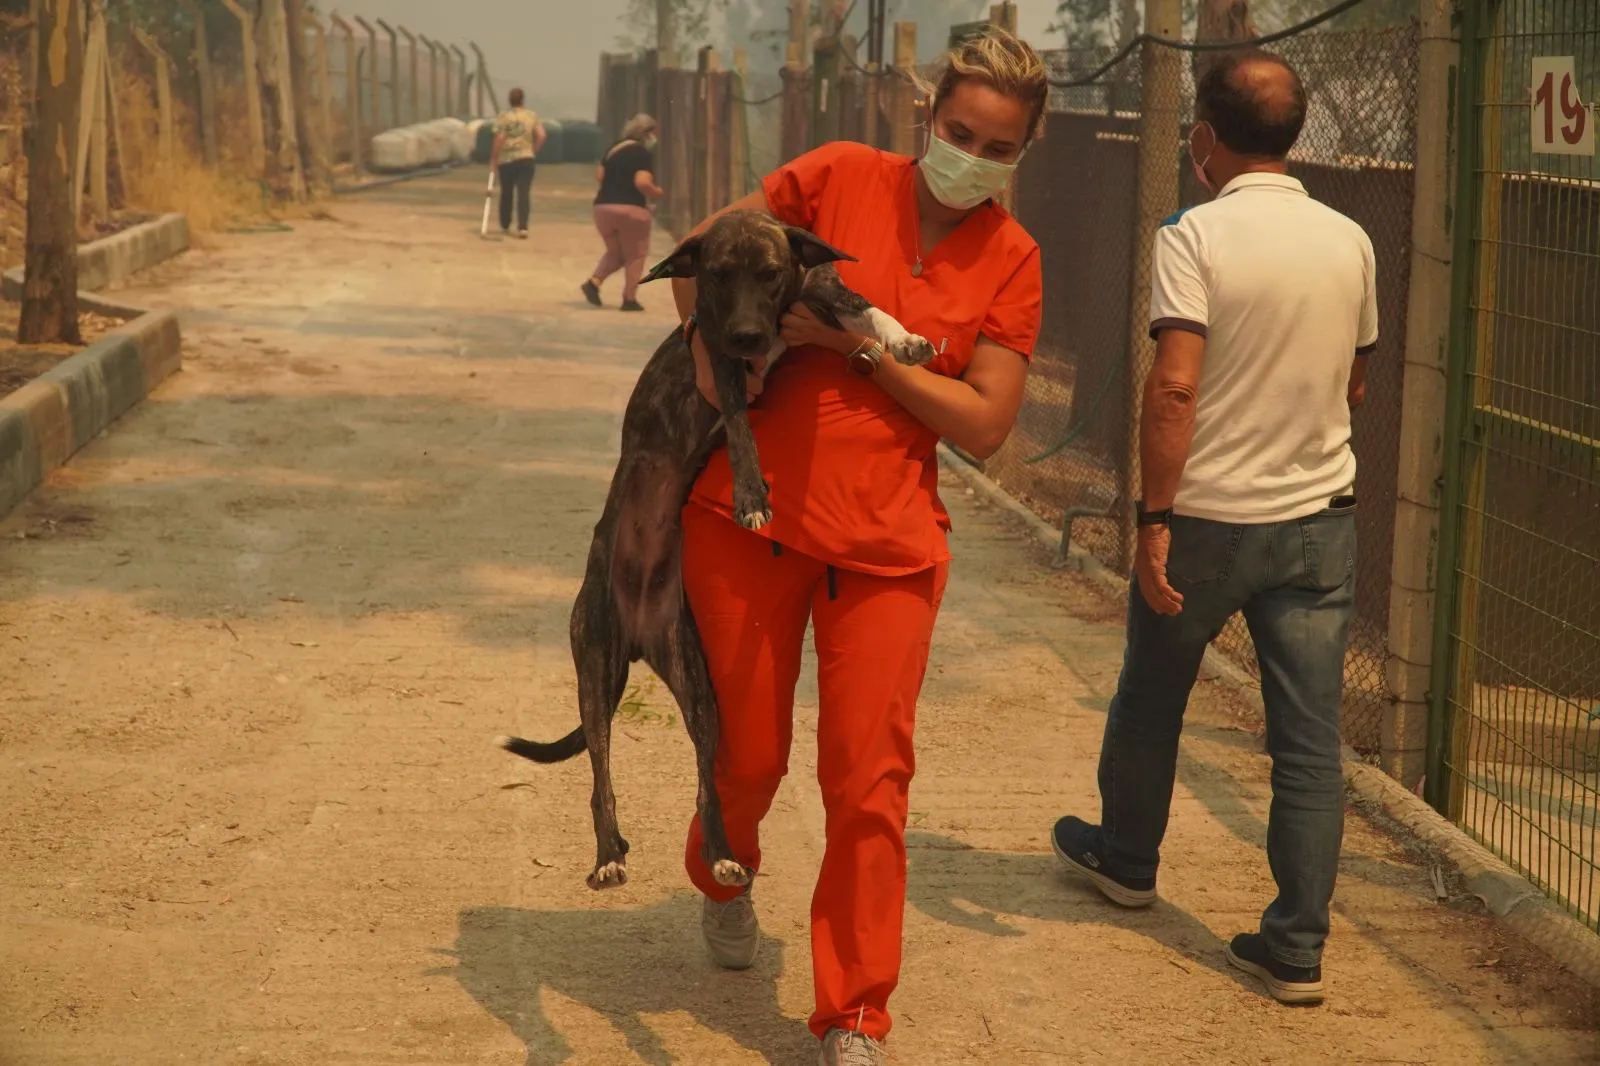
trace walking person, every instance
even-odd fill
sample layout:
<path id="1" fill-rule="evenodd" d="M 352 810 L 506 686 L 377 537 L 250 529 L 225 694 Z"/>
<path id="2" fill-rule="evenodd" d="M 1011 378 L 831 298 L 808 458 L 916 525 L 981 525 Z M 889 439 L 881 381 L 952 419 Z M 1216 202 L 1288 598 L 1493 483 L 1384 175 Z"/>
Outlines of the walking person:
<path id="1" fill-rule="evenodd" d="M 978 457 L 993 455 L 1009 433 L 1019 410 L 1041 312 L 1040 255 L 1034 242 L 996 202 L 1041 123 L 1048 93 L 1046 72 L 1034 51 L 1008 34 L 994 32 L 954 48 L 932 94 L 926 152 L 916 160 L 847 141 L 824 145 L 782 166 L 730 209 L 755 209 L 812 232 L 859 260 L 837 264 L 844 283 L 930 341 L 940 354 L 926 368 L 899 365 L 872 339 L 829 328 L 796 303 L 780 323 L 788 349 L 768 379 L 749 378 L 750 417 L 775 517 L 760 532 L 747 531 L 732 519 L 732 481 L 726 448 L 715 451 L 683 511 L 683 582 L 705 651 L 721 713 L 715 776 L 733 855 L 753 870 L 763 863 L 758 829 L 788 768 L 794 700 L 808 620 L 813 626 L 818 668 L 818 776 L 826 815 L 825 848 L 810 910 L 815 1007 L 810 1019 L 824 1066 L 878 1066 L 892 1022 L 887 1004 L 900 976 L 905 895 L 907 796 L 914 768 L 913 723 L 949 562 L 947 514 L 938 497 L 937 442 L 944 436 Z M 719 885 L 701 858 L 701 827 L 694 822 L 685 847 L 689 877 L 703 894 L 702 933 L 713 960 L 731 970 L 754 965 L 760 940 L 751 892 Z M 704 341 L 693 328 L 696 282 L 682 277 L 672 284 L 706 399 L 716 403 Z"/>
<path id="2" fill-rule="evenodd" d="M 535 160 L 546 139 L 547 134 L 536 113 L 524 107 L 525 96 L 522 88 L 512 88 L 508 95 L 509 109 L 494 120 L 495 133 L 490 163 L 492 168 L 497 170 L 501 187 L 499 218 L 502 232 L 509 234 L 513 216 L 513 200 L 515 205 L 518 238 L 527 239 L 531 204 L 531 187 L 535 174 Z"/>
<path id="3" fill-rule="evenodd" d="M 586 299 L 595 306 L 602 306 L 600 286 L 620 268 L 625 271 L 621 311 L 643 311 L 637 300 L 637 290 L 649 248 L 652 224 L 651 204 L 665 194 L 654 180 L 654 152 L 657 142 L 657 124 L 651 116 L 642 113 L 634 116 L 623 128 L 620 140 L 607 151 L 595 173 L 599 189 L 594 201 L 594 224 L 606 248 L 592 275 L 580 287 Z"/>
<path id="4" fill-rule="evenodd" d="M 1219 57 L 1201 79 L 1188 145 L 1196 174 L 1216 198 L 1168 220 L 1155 237 L 1150 321 L 1158 352 L 1144 388 L 1140 435 L 1142 486 L 1123 669 L 1106 723 L 1099 767 L 1100 825 L 1065 816 L 1053 827 L 1054 852 L 1115 903 L 1134 908 L 1154 903 L 1159 854 L 1171 803 L 1183 715 L 1206 647 L 1235 612 L 1243 612 L 1260 662 L 1273 795 L 1267 830 L 1268 861 L 1279 891 L 1255 930 L 1232 938 L 1229 962 L 1257 977 L 1283 1003 L 1319 1002 L 1324 995 L 1321 963 L 1344 828 L 1340 715 L 1347 636 L 1354 605 L 1356 534 L 1351 412 L 1363 397 L 1367 360 L 1378 340 L 1374 255 L 1369 238 L 1356 223 L 1309 198 L 1285 164 L 1305 120 L 1306 96 L 1294 69 L 1276 55 L 1254 50 Z"/>

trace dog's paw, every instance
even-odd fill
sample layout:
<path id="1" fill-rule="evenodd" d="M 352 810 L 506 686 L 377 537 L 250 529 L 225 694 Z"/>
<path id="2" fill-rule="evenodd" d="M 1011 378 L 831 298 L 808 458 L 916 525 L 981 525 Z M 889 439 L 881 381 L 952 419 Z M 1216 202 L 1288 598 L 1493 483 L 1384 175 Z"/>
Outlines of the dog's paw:
<path id="1" fill-rule="evenodd" d="M 627 881 L 627 871 L 624 861 L 617 860 L 597 867 L 587 878 L 587 883 L 590 888 L 598 891 L 603 889 L 623 886 Z"/>
<path id="2" fill-rule="evenodd" d="M 907 334 L 905 338 L 885 347 L 896 361 L 904 365 L 921 366 L 933 360 L 937 353 L 933 345 L 923 337 L 913 334 Z"/>
<path id="3" fill-rule="evenodd" d="M 764 528 L 772 520 L 772 511 L 768 508 L 741 512 L 738 517 L 738 521 L 744 528 L 754 531 Z"/>
<path id="4" fill-rule="evenodd" d="M 717 860 L 712 865 L 713 876 L 718 884 L 726 886 L 740 886 L 749 885 L 751 878 L 751 872 L 741 864 L 731 859 Z"/>

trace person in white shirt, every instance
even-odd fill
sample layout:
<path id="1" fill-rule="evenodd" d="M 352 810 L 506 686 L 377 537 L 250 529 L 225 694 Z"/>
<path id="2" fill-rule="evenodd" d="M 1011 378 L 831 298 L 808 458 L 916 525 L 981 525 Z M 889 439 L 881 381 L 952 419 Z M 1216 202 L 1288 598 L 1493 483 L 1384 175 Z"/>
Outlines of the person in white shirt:
<path id="1" fill-rule="evenodd" d="M 1099 770 L 1101 824 L 1066 816 L 1053 827 L 1052 847 L 1068 868 L 1086 877 L 1112 901 L 1132 908 L 1154 903 L 1159 852 L 1170 808 L 1183 715 L 1206 647 L 1234 613 L 1243 611 L 1260 662 L 1273 790 L 1266 849 L 1279 892 L 1254 931 L 1233 938 L 1227 956 L 1283 1002 L 1318 1002 L 1324 997 L 1321 964 L 1342 839 L 1343 791 L 1339 721 L 1348 630 L 1354 607 L 1356 539 L 1351 413 L 1364 394 L 1366 362 L 1378 339 L 1374 254 L 1367 234 L 1351 220 L 1312 200 L 1285 162 L 1305 120 L 1306 94 L 1292 67 L 1270 52 L 1247 50 L 1219 56 L 1200 81 L 1188 145 L 1196 173 L 1215 199 L 1167 219 L 1154 240 L 1150 321 L 1158 352 L 1144 388 L 1140 435 L 1142 487 L 1124 666 L 1108 715 Z"/>

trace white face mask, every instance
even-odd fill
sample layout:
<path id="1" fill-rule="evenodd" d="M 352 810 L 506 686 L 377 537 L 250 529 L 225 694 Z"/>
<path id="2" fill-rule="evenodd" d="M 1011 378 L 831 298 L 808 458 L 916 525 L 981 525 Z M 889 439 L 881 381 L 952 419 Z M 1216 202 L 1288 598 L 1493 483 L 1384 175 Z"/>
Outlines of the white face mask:
<path id="1" fill-rule="evenodd" d="M 1000 193 L 1016 169 L 1016 163 L 1004 164 L 972 156 L 946 141 L 930 130 L 928 148 L 921 162 L 922 170 L 930 192 L 941 204 L 954 210 L 967 210 Z"/>
<path id="2" fill-rule="evenodd" d="M 1199 127 L 1198 123 L 1191 132 L 1188 144 L 1189 153 L 1194 173 L 1197 179 L 1210 195 L 1214 196 L 1218 190 L 1205 171 L 1205 167 L 1214 151 L 1217 143 L 1214 128 L 1212 129 L 1213 139 L 1212 148 L 1206 154 L 1204 158 L 1196 158 L 1194 146 L 1194 133 Z"/>
<path id="3" fill-rule="evenodd" d="M 654 150 L 658 143 L 658 137 L 656 133 L 652 132 L 645 135 L 642 142 L 644 146 L 647 150 Z"/>

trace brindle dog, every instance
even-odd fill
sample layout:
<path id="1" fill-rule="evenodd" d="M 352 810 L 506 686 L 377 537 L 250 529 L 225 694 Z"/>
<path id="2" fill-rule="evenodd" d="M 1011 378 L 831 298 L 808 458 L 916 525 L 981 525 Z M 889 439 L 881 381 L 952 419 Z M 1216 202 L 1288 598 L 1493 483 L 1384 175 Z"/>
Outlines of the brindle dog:
<path id="1" fill-rule="evenodd" d="M 732 465 L 734 514 L 745 527 L 758 530 L 772 517 L 746 406 L 746 364 L 766 353 L 772 361 L 782 352 L 777 322 L 791 304 L 802 301 L 826 323 L 878 338 L 901 363 L 919 365 L 934 357 L 933 347 L 843 285 L 832 263 L 851 258 L 805 230 L 786 226 L 759 212 L 733 212 L 719 218 L 700 236 L 689 238 L 644 278 L 695 277 L 699 280 L 695 317 L 710 355 L 721 415 L 698 392 L 693 358 L 681 330 L 674 329 L 646 365 L 624 412 L 620 458 L 591 546 L 586 573 L 571 614 L 570 638 L 578 679 L 580 727 L 552 744 L 502 737 L 501 747 L 540 763 L 555 763 L 589 751 L 593 774 L 592 808 L 597 844 L 596 864 L 587 881 L 594 890 L 625 883 L 627 843 L 618 830 L 609 763 L 611 724 L 633 662 L 643 659 L 669 687 L 696 748 L 699 812 L 705 835 L 704 858 L 719 884 L 747 884 L 752 873 L 731 856 L 712 773 L 719 729 L 718 707 L 698 632 L 680 580 L 681 508 L 713 448 L 726 438 Z"/>

